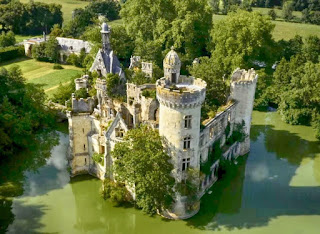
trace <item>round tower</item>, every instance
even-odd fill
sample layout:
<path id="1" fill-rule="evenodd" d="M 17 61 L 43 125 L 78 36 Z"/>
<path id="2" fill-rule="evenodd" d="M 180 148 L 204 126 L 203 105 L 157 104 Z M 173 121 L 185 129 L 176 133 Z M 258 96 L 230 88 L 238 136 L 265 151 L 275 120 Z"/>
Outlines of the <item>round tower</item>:
<path id="1" fill-rule="evenodd" d="M 236 109 L 235 119 L 235 123 L 239 123 L 240 124 L 244 123 L 244 129 L 247 136 L 244 142 L 241 144 L 240 155 L 244 155 L 250 151 L 250 135 L 251 117 L 253 108 L 256 86 L 258 76 L 253 68 L 247 71 L 245 69 L 241 69 L 237 68 L 232 74 L 231 83 L 231 98 L 237 102 Z"/>
<path id="2" fill-rule="evenodd" d="M 177 53 L 172 49 L 167 55 L 164 60 L 164 72 L 165 76 L 157 81 L 157 98 L 160 104 L 159 123 L 159 134 L 164 137 L 167 152 L 171 156 L 174 167 L 173 175 L 178 183 L 182 181 L 186 178 L 186 173 L 188 168 L 200 169 L 200 160 L 199 145 L 201 110 L 201 105 L 205 99 L 206 91 L 206 81 L 192 77 L 181 76 L 180 73 L 181 62 Z M 187 213 L 183 203 L 179 198 L 175 205 L 180 204 L 180 208 L 174 208 L 173 213 L 179 218 L 183 218 L 187 217 Z"/>

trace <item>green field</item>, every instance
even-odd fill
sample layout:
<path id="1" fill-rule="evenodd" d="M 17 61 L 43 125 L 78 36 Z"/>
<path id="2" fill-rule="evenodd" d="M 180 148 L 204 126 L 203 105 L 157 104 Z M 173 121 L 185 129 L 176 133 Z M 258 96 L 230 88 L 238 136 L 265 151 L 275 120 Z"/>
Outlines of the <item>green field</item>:
<path id="1" fill-rule="evenodd" d="M 310 35 L 316 35 L 320 38 L 320 25 L 315 25 L 299 23 L 288 22 L 280 21 L 271 21 L 275 24 L 275 28 L 273 32 L 274 39 L 278 41 L 279 40 L 283 39 L 288 40 L 294 38 L 295 35 L 301 35 L 302 37 L 306 37 Z M 225 15 L 213 15 L 213 22 L 218 21 L 225 18 L 227 16 Z"/>
<path id="2" fill-rule="evenodd" d="M 21 68 L 23 75 L 26 78 L 27 82 L 43 85 L 44 90 L 49 94 L 52 94 L 59 85 L 61 81 L 61 83 L 65 83 L 69 82 L 71 78 L 75 78 L 81 76 L 82 72 L 81 68 L 76 67 L 68 65 L 63 65 L 64 69 L 60 70 L 53 70 L 53 63 L 40 62 L 33 59 L 27 58 L 21 58 L 4 63 L 0 64 L 0 67 L 8 68 L 12 66 L 17 65 Z"/>
<path id="3" fill-rule="evenodd" d="M 62 10 L 63 14 L 64 22 L 65 23 L 71 20 L 72 16 L 72 11 L 76 8 L 84 8 L 87 4 L 88 6 L 89 2 L 77 0 L 33 0 L 35 1 L 47 3 L 54 3 L 62 5 Z M 27 3 L 31 0 L 19 0 L 23 3 Z"/>

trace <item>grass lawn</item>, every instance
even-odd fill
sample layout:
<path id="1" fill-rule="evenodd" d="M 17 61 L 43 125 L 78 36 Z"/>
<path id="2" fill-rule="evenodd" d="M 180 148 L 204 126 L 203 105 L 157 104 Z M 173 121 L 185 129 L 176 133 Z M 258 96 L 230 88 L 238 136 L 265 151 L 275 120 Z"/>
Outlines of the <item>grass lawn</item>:
<path id="1" fill-rule="evenodd" d="M 280 21 L 271 21 L 275 24 L 275 28 L 273 32 L 274 39 L 278 41 L 279 40 L 283 39 L 288 40 L 294 38 L 295 35 L 301 35 L 302 37 L 306 37 L 310 35 L 316 35 L 320 38 L 320 25 L 315 25 L 299 23 L 288 22 Z M 225 18 L 227 16 L 223 15 L 213 15 L 213 22 L 218 21 Z"/>
<path id="2" fill-rule="evenodd" d="M 47 3 L 50 4 L 50 3 L 54 3 L 62 5 L 62 9 L 64 21 L 64 23 L 66 23 L 71 20 L 72 16 L 72 11 L 76 8 L 84 8 L 87 4 L 88 6 L 89 2 L 77 0 L 34 0 L 34 1 Z M 31 0 L 19 0 L 23 3 L 27 3 Z"/>
<path id="3" fill-rule="evenodd" d="M 33 36 L 27 35 L 29 36 L 23 35 L 15 35 L 16 41 L 18 43 L 23 42 L 23 40 L 28 39 L 35 37 L 41 37 L 44 35 L 37 35 Z"/>
<path id="4" fill-rule="evenodd" d="M 63 65 L 64 69 L 60 70 L 53 70 L 53 63 L 40 62 L 33 59 L 27 58 L 20 58 L 15 60 L 0 64 L 0 67 L 8 68 L 12 66 L 16 65 L 20 66 L 24 77 L 26 78 L 27 82 L 38 84 L 42 84 L 45 91 L 50 93 L 50 94 L 54 93 L 55 89 L 59 86 L 60 82 L 65 83 L 69 82 L 71 78 L 80 77 L 83 69 L 68 65 Z"/>

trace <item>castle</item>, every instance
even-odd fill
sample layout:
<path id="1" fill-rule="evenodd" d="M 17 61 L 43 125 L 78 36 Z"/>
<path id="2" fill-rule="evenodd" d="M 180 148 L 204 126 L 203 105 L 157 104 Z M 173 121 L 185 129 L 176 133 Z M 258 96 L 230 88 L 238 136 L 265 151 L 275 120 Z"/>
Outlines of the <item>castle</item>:
<path id="1" fill-rule="evenodd" d="M 177 182 L 181 182 L 185 177 L 189 167 L 200 171 L 203 164 L 210 163 L 208 171 L 200 178 L 198 200 L 190 203 L 186 197 L 181 195 L 178 196 L 172 210 L 165 212 L 164 216 L 175 219 L 186 219 L 197 213 L 200 208 L 199 200 L 204 193 L 217 179 L 217 173 L 221 159 L 217 159 L 212 162 L 208 159 L 213 150 L 214 145 L 226 146 L 226 142 L 237 126 L 241 125 L 245 135 L 245 139 L 241 141 L 236 141 L 224 148 L 221 157 L 226 160 L 231 160 L 250 152 L 250 141 L 249 137 L 253 105 L 257 79 L 258 77 L 253 69 L 247 71 L 238 69 L 231 76 L 231 94 L 226 105 L 212 118 L 204 122 L 201 121 L 201 107 L 206 97 L 206 82 L 199 78 L 185 76 L 180 74 L 181 62 L 173 47 L 163 60 L 164 77 L 157 80 L 155 84 L 136 85 L 131 83 L 126 84 L 127 101 L 125 102 L 110 98 L 106 92 L 107 88 L 105 79 L 97 78 L 95 85 L 97 96 L 85 99 L 72 97 L 72 110 L 67 113 L 69 125 L 70 143 L 70 163 L 73 175 L 89 173 L 101 179 L 113 178 L 111 168 L 113 161 L 111 153 L 116 143 L 121 142 L 123 137 L 129 129 L 137 127 L 141 123 L 149 125 L 153 128 L 159 130 L 160 135 L 164 137 L 166 150 L 171 157 L 174 168 L 172 174 Z M 115 73 L 125 80 L 124 74 L 120 68 L 118 60 L 112 51 L 109 39 L 110 29 L 105 23 L 101 30 L 103 41 L 103 45 L 94 62 L 91 71 L 97 71 L 101 76 L 110 73 Z M 88 88 L 88 76 L 83 77 L 75 80 L 76 89 Z M 103 156 L 102 164 L 95 162 L 92 157 L 95 153 Z M 156 92 L 156 97 L 145 95 L 146 91 Z M 151 66 L 143 66 L 150 72 Z M 131 62 L 136 62 L 137 56 Z"/>

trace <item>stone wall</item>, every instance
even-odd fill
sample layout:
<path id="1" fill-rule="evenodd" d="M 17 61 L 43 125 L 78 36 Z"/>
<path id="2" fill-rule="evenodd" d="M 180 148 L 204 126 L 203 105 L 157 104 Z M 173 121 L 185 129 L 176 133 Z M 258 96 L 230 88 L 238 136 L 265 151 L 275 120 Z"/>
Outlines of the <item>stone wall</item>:
<path id="1" fill-rule="evenodd" d="M 72 111 L 76 113 L 81 113 L 85 112 L 92 113 L 94 109 L 95 104 L 95 100 L 94 99 L 90 97 L 86 99 L 80 98 L 81 99 L 77 99 L 73 97 L 72 100 Z"/>
<path id="2" fill-rule="evenodd" d="M 249 152 L 250 148 L 250 139 L 249 139 L 251 123 L 251 117 L 253 108 L 256 86 L 258 76 L 253 69 L 247 70 L 240 70 L 239 68 L 234 71 L 232 76 L 231 89 L 231 98 L 237 101 L 236 111 L 235 116 L 235 123 L 240 123 L 245 122 L 245 126 L 244 130 L 248 137 L 246 138 L 245 142 L 241 144 L 241 154 L 245 154 Z"/>

